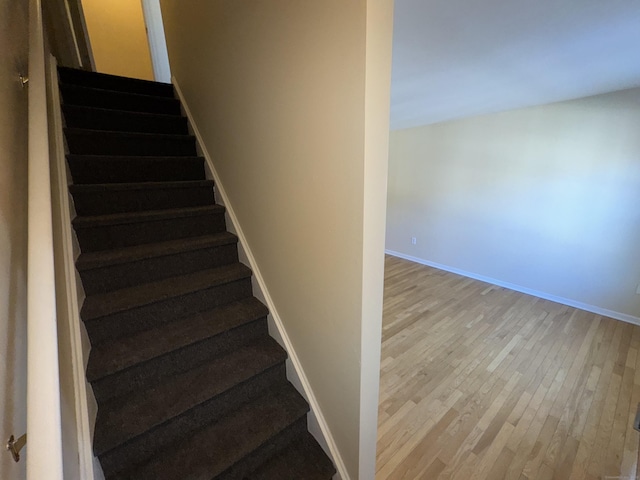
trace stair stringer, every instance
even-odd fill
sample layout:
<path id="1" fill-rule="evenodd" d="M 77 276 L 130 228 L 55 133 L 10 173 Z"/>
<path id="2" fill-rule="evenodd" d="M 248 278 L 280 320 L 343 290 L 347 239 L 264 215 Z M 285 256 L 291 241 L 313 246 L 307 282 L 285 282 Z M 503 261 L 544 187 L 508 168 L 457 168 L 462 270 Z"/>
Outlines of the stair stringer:
<path id="1" fill-rule="evenodd" d="M 86 371 L 91 346 L 88 335 L 79 314 L 85 295 L 84 289 L 75 262 L 80 253 L 80 247 L 71 220 L 76 216 L 74 204 L 68 189 L 71 177 L 67 166 L 63 127 L 56 58 L 51 54 L 47 67 L 48 105 L 51 122 L 50 130 L 51 146 L 52 219 L 54 228 L 54 254 L 56 273 L 56 293 L 58 330 L 66 329 L 68 343 L 63 345 L 64 338 L 59 334 L 59 343 L 60 355 L 66 354 L 70 360 L 70 372 L 64 372 L 61 364 L 61 393 L 67 388 L 72 390 L 74 405 L 75 438 L 77 442 L 77 459 L 73 459 L 73 472 L 67 471 L 71 466 L 64 462 L 65 478 L 70 475 L 81 480 L 104 480 L 104 474 L 100 464 L 93 452 L 93 438 L 98 406 L 91 386 L 87 380 Z M 64 379 L 70 380 L 71 385 L 65 385 Z"/>
<path id="2" fill-rule="evenodd" d="M 339 451 L 313 391 L 276 307 L 269 293 L 267 286 L 226 193 L 222 182 L 191 113 L 188 103 L 182 92 L 177 79 L 172 76 L 172 83 L 180 102 L 183 113 L 187 118 L 190 133 L 196 137 L 196 148 L 200 156 L 204 157 L 207 178 L 214 180 L 215 186 L 214 191 L 216 203 L 223 205 L 226 210 L 227 229 L 238 237 L 238 252 L 240 260 L 251 268 L 253 274 L 251 278 L 254 296 L 263 302 L 269 309 L 268 321 L 269 333 L 285 350 L 288 354 L 286 365 L 287 378 L 310 405 L 310 410 L 307 416 L 307 425 L 310 432 L 325 452 L 332 460 L 337 470 L 333 480 L 351 480 Z"/>

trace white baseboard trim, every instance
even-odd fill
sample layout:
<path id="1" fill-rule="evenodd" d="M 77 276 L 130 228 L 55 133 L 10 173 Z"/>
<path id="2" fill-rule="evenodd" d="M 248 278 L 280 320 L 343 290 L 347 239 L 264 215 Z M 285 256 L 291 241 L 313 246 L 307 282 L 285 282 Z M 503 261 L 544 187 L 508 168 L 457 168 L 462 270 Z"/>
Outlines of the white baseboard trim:
<path id="1" fill-rule="evenodd" d="M 275 326 L 276 332 L 270 331 L 287 352 L 289 357 L 288 363 L 292 368 L 287 368 L 287 376 L 291 382 L 307 400 L 310 406 L 312 418 L 308 420 L 309 430 L 320 444 L 328 448 L 327 454 L 331 456 L 338 471 L 335 477 L 344 480 L 350 480 L 347 470 L 332 435 L 291 341 L 288 336 L 281 318 L 270 295 L 259 267 L 251 250 L 218 174 L 201 135 L 190 111 L 188 103 L 183 94 L 176 78 L 172 76 L 172 82 L 196 140 L 197 147 L 204 158 L 215 183 L 216 196 L 220 203 L 225 206 L 228 219 L 231 224 L 226 226 L 238 236 L 241 258 L 244 256 L 253 272 L 253 286 L 257 287 L 256 296 L 265 303 L 270 312 L 271 325 Z M 322 434 L 322 438 L 318 438 L 318 433 Z"/>
<path id="2" fill-rule="evenodd" d="M 400 258 L 460 275 L 470 278 L 530 295 L 579 309 L 632 324 L 640 326 L 640 317 L 610 310 L 596 306 L 561 297 L 507 282 L 502 281 L 456 268 L 423 259 L 392 250 L 386 249 L 384 253 Z"/>

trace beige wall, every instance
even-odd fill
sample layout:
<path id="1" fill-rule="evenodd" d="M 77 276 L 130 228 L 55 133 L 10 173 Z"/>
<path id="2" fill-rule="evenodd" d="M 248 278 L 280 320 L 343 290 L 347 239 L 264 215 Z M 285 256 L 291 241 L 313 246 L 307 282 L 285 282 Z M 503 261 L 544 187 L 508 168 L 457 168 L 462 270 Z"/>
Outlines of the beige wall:
<path id="1" fill-rule="evenodd" d="M 572 301 L 634 317 L 640 317 L 640 296 L 635 294 L 640 275 L 640 88 L 572 101 L 392 132 L 391 136 L 388 205 L 387 248 L 414 257 Z M 411 245 L 410 237 L 417 237 L 417 245 Z"/>
<path id="2" fill-rule="evenodd" d="M 359 479 L 373 479 L 375 475 L 375 454 L 376 450 L 382 316 L 384 265 L 384 251 L 386 211 L 386 195 L 388 160 L 389 117 L 391 78 L 390 73 L 393 19 L 393 1 L 372 1 L 367 3 L 367 29 L 365 95 L 365 140 L 363 230 L 363 267 L 361 381 L 360 440 L 360 460 Z"/>
<path id="3" fill-rule="evenodd" d="M 82 0 L 82 5 L 84 12 L 96 69 L 99 72 L 144 79 L 153 80 L 153 73 L 142 8 L 141 0 Z"/>
<path id="4" fill-rule="evenodd" d="M 359 444 L 362 420 L 374 435 L 376 419 L 369 405 L 377 405 L 377 391 L 380 308 L 384 209 L 373 211 L 376 203 L 384 204 L 385 194 L 388 86 L 391 21 L 390 1 L 350 2 L 337 1 L 303 2 L 281 0 L 242 2 L 199 0 L 190 2 L 187 9 L 180 0 L 162 0 L 171 69 L 190 106 L 254 256 L 352 479 L 358 478 L 359 459 L 366 458 L 373 463 L 372 447 Z M 372 52 L 366 38 L 369 30 L 380 48 L 379 54 Z M 367 80 L 368 66 L 382 78 L 377 82 Z M 365 178 L 380 186 L 375 192 L 365 190 Z M 361 339 L 374 337 L 373 352 Z M 370 261 L 372 265 L 366 284 L 362 275 Z M 367 405 L 368 418 L 361 418 L 361 402 Z M 368 116 L 382 113 L 384 117 L 366 122 Z M 363 357 L 371 363 L 361 370 Z"/>
<path id="5" fill-rule="evenodd" d="M 26 478 L 25 461 L 15 464 L 4 448 L 4 443 L 12 433 L 19 436 L 26 432 L 26 252 L 27 230 L 26 217 L 27 131 L 27 91 L 21 89 L 17 76 L 18 72 L 27 72 L 27 57 L 28 3 L 24 0 L 0 0 L 0 106 L 0 199 L 0 439 L 2 446 L 0 457 L 0 479 L 13 480 Z"/>

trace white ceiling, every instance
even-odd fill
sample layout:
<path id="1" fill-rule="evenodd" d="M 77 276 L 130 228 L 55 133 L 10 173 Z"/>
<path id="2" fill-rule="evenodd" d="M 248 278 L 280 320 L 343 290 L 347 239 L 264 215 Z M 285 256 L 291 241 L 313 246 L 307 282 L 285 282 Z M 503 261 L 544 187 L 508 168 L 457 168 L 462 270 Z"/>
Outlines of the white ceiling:
<path id="1" fill-rule="evenodd" d="M 640 0 L 395 0 L 391 114 L 391 129 L 400 129 L 463 117 L 564 100 L 640 86 Z"/>

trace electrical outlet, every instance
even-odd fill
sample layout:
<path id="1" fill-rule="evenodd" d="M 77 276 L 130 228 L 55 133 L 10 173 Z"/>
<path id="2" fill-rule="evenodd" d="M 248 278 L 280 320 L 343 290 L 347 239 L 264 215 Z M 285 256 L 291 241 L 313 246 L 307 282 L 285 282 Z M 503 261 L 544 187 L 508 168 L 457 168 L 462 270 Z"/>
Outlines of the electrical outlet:
<path id="1" fill-rule="evenodd" d="M 411 243 L 412 245 L 416 245 L 417 243 L 417 238 L 415 237 L 411 237 Z M 639 288 L 640 290 L 640 286 L 639 284 Z"/>

